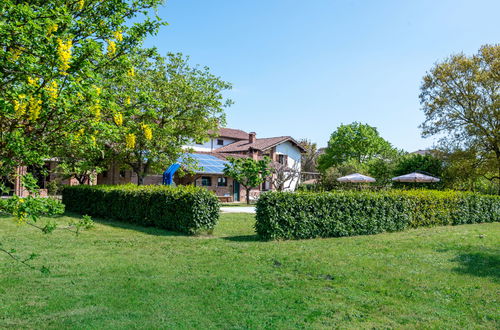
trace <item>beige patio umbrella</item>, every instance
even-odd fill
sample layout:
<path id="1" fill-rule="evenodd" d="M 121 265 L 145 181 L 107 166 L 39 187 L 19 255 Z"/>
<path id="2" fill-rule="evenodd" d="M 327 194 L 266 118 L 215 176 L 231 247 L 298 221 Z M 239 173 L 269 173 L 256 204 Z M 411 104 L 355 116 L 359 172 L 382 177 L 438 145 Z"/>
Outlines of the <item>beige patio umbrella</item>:
<path id="1" fill-rule="evenodd" d="M 361 173 L 355 173 L 349 175 L 338 178 L 337 181 L 341 182 L 358 183 L 368 183 L 377 181 L 374 178 L 360 174 Z"/>
<path id="2" fill-rule="evenodd" d="M 407 182 L 424 183 L 428 183 L 439 182 L 440 180 L 441 179 L 431 176 L 416 172 L 392 178 L 392 181 L 401 182 Z"/>

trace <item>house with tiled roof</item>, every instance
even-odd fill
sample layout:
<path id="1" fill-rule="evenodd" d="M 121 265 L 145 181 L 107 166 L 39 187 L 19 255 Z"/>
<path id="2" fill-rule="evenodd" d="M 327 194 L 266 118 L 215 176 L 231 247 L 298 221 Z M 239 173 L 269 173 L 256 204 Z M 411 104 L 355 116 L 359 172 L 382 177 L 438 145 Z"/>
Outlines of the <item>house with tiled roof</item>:
<path id="1" fill-rule="evenodd" d="M 267 156 L 274 163 L 292 170 L 298 174 L 286 182 L 286 190 L 295 190 L 299 182 L 301 162 L 301 155 L 305 150 L 296 140 L 289 136 L 284 136 L 264 138 L 257 138 L 255 131 L 248 133 L 238 129 L 222 128 L 209 141 L 201 143 L 194 143 L 185 147 L 190 157 L 195 159 L 198 164 L 193 175 L 173 178 L 177 184 L 192 184 L 204 187 L 215 192 L 219 197 L 225 197 L 229 200 L 239 201 L 245 199 L 244 190 L 236 181 L 224 176 L 222 170 L 229 157 L 249 157 L 257 160 Z M 251 191 L 252 197 L 256 197 L 263 191 L 274 190 L 271 178 L 256 189 Z"/>
<path id="2" fill-rule="evenodd" d="M 172 181 L 178 185 L 186 185 L 191 184 L 204 187 L 209 190 L 214 191 L 221 200 L 230 201 L 240 201 L 246 198 L 246 191 L 239 183 L 224 175 L 223 170 L 230 157 L 247 157 L 255 159 L 261 159 L 266 156 L 270 158 L 273 164 L 296 171 L 297 175 L 285 183 L 285 190 L 295 190 L 299 182 L 301 163 L 301 154 L 305 150 L 296 140 L 289 136 L 285 136 L 265 138 L 257 138 L 256 133 L 252 132 L 248 133 L 242 130 L 229 128 L 221 128 L 216 132 L 211 132 L 212 137 L 207 141 L 194 142 L 183 147 L 187 151 L 177 162 L 190 171 L 183 171 L 183 175 L 179 175 L 181 171 L 175 171 L 172 175 Z M 108 170 L 97 175 L 97 184 L 122 184 L 137 181 L 136 174 L 129 170 L 124 169 L 118 164 L 111 164 Z M 257 197 L 261 192 L 275 189 L 272 178 L 270 178 L 259 187 L 250 192 L 252 199 Z M 161 184 L 165 181 L 163 175 L 149 175 L 144 178 L 144 184 Z"/>

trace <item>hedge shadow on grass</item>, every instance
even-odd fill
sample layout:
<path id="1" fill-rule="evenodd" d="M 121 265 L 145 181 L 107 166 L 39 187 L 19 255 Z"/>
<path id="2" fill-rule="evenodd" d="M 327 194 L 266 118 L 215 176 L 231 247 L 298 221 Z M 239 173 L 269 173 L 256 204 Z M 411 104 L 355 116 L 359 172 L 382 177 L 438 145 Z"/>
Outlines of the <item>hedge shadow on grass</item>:
<path id="1" fill-rule="evenodd" d="M 257 242 L 257 241 L 261 242 L 266 241 L 258 236 L 259 235 L 256 234 L 252 235 L 245 235 L 231 236 L 221 237 L 221 239 L 236 242 Z"/>
<path id="2" fill-rule="evenodd" d="M 133 224 L 106 219 L 92 217 L 92 220 L 96 223 L 103 225 L 112 227 L 122 229 L 132 230 L 144 233 L 149 235 L 160 236 L 180 236 L 189 237 L 194 235 L 189 235 L 157 228 L 153 227 L 146 227 Z M 64 216 L 75 218 L 79 219 L 84 216 L 77 213 L 69 212 L 65 212 Z"/>
<path id="3" fill-rule="evenodd" d="M 452 270 L 458 273 L 472 275 L 480 277 L 489 277 L 498 282 L 500 282 L 500 250 L 494 250 L 490 249 L 486 250 L 482 249 L 481 251 L 469 252 L 464 252 L 458 253 L 456 257 L 451 260 L 460 264 L 460 265 Z"/>

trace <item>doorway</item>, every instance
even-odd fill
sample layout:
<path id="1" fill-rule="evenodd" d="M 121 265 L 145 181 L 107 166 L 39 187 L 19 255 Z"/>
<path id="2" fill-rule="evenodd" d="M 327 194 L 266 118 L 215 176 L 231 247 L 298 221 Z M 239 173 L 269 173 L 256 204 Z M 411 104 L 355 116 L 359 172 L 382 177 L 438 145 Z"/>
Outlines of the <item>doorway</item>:
<path id="1" fill-rule="evenodd" d="M 234 180 L 233 183 L 233 201 L 240 201 L 240 186 L 239 182 Z"/>

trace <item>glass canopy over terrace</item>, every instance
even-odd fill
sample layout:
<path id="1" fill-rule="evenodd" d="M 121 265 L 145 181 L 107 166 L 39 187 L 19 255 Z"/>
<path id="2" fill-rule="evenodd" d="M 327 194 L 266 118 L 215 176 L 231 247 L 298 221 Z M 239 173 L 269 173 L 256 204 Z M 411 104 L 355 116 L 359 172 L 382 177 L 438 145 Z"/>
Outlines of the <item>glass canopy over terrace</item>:
<path id="1" fill-rule="evenodd" d="M 178 161 L 181 165 L 188 164 L 190 165 L 195 173 L 218 174 L 223 174 L 225 164 L 229 164 L 229 162 L 220 159 L 212 155 L 206 154 L 201 154 L 189 153 L 179 157 Z M 193 161 L 191 166 L 190 161 Z"/>
<path id="2" fill-rule="evenodd" d="M 168 185 L 172 184 L 174 175 L 177 170 L 182 166 L 197 174 L 217 174 L 222 175 L 225 167 L 225 164 L 229 164 L 229 162 L 220 159 L 214 156 L 207 154 L 201 154 L 189 153 L 185 154 L 178 158 L 177 163 L 171 165 L 163 174 L 163 184 Z"/>

